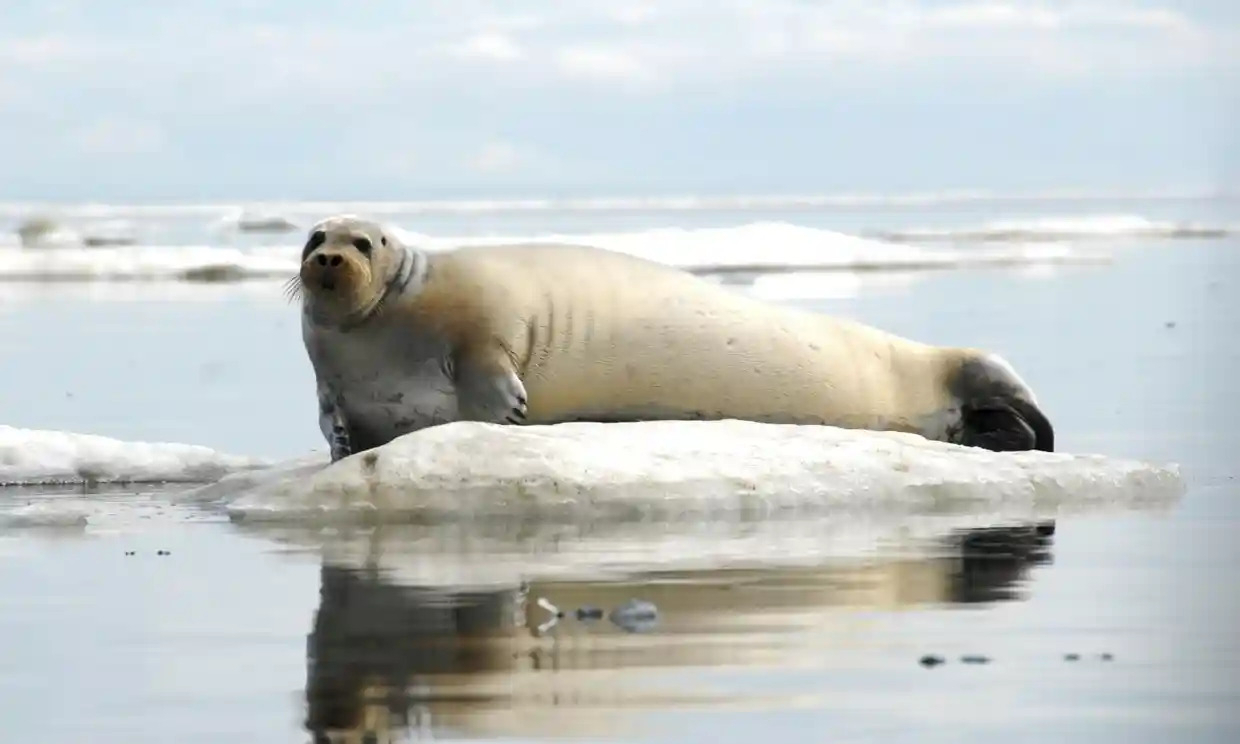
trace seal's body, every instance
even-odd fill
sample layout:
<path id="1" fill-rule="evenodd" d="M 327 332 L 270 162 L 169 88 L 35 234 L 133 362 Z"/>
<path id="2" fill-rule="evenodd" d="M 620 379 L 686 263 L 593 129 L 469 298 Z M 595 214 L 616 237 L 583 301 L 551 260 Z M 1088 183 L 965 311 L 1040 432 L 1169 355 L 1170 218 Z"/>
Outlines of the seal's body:
<path id="1" fill-rule="evenodd" d="M 667 419 L 736 419 L 911 432 L 933 439 L 1000 450 L 1053 448 L 1053 431 L 1029 388 L 1002 359 L 979 350 L 939 347 L 916 342 L 851 321 L 762 302 L 674 268 L 619 253 L 581 246 L 537 244 L 468 247 L 431 254 L 408 247 L 373 222 L 338 216 L 313 227 L 297 282 L 303 301 L 303 335 L 319 388 L 321 427 L 333 446 L 333 459 L 382 444 L 410 431 L 460 419 L 516 424 Z"/>

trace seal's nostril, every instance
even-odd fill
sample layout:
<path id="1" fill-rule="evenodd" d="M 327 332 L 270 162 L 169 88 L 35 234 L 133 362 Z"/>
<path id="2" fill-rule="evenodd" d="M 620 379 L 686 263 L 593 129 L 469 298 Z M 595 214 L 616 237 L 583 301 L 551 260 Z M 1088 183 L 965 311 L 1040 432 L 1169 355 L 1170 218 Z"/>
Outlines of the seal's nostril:
<path id="1" fill-rule="evenodd" d="M 339 266 L 342 262 L 342 258 L 338 255 L 332 257 L 330 261 L 330 265 L 334 267 Z"/>
<path id="2" fill-rule="evenodd" d="M 322 266 L 325 266 L 327 263 L 327 258 L 324 254 L 319 254 L 316 258 L 317 263 Z"/>

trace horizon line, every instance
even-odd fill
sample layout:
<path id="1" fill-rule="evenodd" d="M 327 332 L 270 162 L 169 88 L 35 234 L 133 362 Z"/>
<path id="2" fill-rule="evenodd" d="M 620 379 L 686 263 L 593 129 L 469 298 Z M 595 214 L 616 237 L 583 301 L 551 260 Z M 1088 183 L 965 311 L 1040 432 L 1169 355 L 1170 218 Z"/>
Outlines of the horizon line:
<path id="1" fill-rule="evenodd" d="M 909 206 L 975 202 L 1104 201 L 1227 201 L 1240 199 L 1240 192 L 1220 188 L 1124 190 L 1068 187 L 1025 191 L 998 191 L 986 189 L 955 189 L 888 192 L 774 192 L 742 194 L 685 193 L 658 195 L 484 197 L 436 197 L 416 199 L 305 199 L 277 198 L 145 201 L 63 200 L 0 200 L 0 215 L 27 216 L 34 210 L 89 212 L 97 210 L 166 213 L 231 212 L 257 210 L 312 210 L 322 208 L 364 207 L 367 211 L 402 212 L 594 211 L 652 210 L 659 211 L 688 211 L 718 209 L 807 208 L 885 206 Z"/>

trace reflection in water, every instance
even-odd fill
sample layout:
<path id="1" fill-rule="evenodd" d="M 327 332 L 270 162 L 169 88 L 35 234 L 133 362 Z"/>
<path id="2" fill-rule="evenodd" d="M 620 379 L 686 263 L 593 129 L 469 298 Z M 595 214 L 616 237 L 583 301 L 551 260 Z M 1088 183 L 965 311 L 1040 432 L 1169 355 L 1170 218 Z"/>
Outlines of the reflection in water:
<path id="1" fill-rule="evenodd" d="M 1052 532 L 1046 524 L 1033 530 L 989 529 L 970 530 L 960 533 L 958 537 L 962 559 L 958 571 L 954 576 L 950 602 L 962 604 L 984 603 L 1020 599 L 1020 583 L 1031 566 L 1050 565 L 1052 558 L 1050 544 Z"/>
<path id="2" fill-rule="evenodd" d="M 1030 568 L 1050 561 L 1050 535 L 1031 526 L 962 530 L 942 539 L 933 554 L 831 563 L 812 567 L 652 572 L 609 581 L 559 580 L 471 590 L 405 585 L 380 568 L 325 564 L 321 568 L 321 600 L 308 641 L 307 726 L 317 742 L 384 742 L 415 737 L 617 734 L 625 707 L 726 704 L 726 698 L 687 691 L 683 677 L 660 688 L 655 672 L 681 668 L 793 664 L 816 644 L 840 649 L 862 640 L 865 632 L 846 610 L 874 610 L 1019 600 Z M 657 607 L 657 621 L 636 633 L 611 621 L 613 611 L 636 597 Z M 564 612 L 554 624 L 547 603 Z"/>
<path id="3" fill-rule="evenodd" d="M 503 638 L 522 623 L 516 613 L 520 606 L 514 593 L 497 591 L 449 593 L 386 583 L 377 571 L 323 566 L 321 572 L 321 601 L 308 646 L 310 668 L 307 685 L 308 727 L 314 733 L 347 730 L 389 730 L 405 727 L 416 728 L 418 711 L 433 700 L 440 705 L 488 704 L 485 692 L 418 690 L 424 678 L 483 674 L 502 667 L 512 652 L 504 648 Z"/>

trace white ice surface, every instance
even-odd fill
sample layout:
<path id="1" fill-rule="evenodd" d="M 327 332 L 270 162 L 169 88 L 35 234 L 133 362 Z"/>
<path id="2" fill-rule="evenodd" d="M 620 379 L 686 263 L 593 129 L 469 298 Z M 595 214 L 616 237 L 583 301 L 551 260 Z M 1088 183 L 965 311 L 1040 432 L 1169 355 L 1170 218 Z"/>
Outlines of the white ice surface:
<path id="1" fill-rule="evenodd" d="M 59 431 L 26 429 L 0 425 L 0 485 L 74 484 L 87 482 L 104 483 L 212 482 L 224 475 L 239 469 L 259 467 L 268 464 L 265 460 L 221 453 L 199 445 L 126 441 L 97 435 Z"/>
<path id="2" fill-rule="evenodd" d="M 1041 518 L 1068 509 L 1174 500 L 1183 488 L 1177 469 L 1090 455 L 1033 452 L 999 453 L 930 441 L 914 435 L 846 430 L 833 427 L 759 424 L 741 421 L 691 422 L 666 421 L 618 424 L 575 423 L 552 426 L 513 427 L 463 422 L 429 428 L 322 468 L 322 456 L 303 458 L 269 468 L 233 475 L 187 494 L 194 501 L 223 503 L 234 520 L 250 522 L 321 523 L 532 519 L 579 523 L 622 520 L 662 520 L 737 515 L 760 517 L 781 513 L 818 511 L 840 516 L 896 512 L 1005 514 L 1017 518 Z"/>
<path id="3" fill-rule="evenodd" d="M 982 249 L 929 249 L 779 222 L 757 222 L 728 228 L 668 228 L 612 233 L 580 233 L 489 236 L 432 236 L 404 230 L 397 222 L 392 225 L 410 243 L 434 252 L 464 245 L 533 242 L 561 242 L 589 245 L 636 255 L 697 272 L 737 271 L 876 270 L 916 270 L 987 266 L 1051 265 L 1108 262 L 1106 254 L 1079 251 L 1069 245 L 1051 244 L 1028 245 L 1014 244 Z M 0 280 L 19 281 L 228 281 L 263 278 L 287 279 L 295 274 L 300 253 L 300 238 L 285 238 L 278 243 L 244 248 L 215 245 L 148 245 L 93 247 L 64 246 L 40 248 L 0 247 Z"/>

